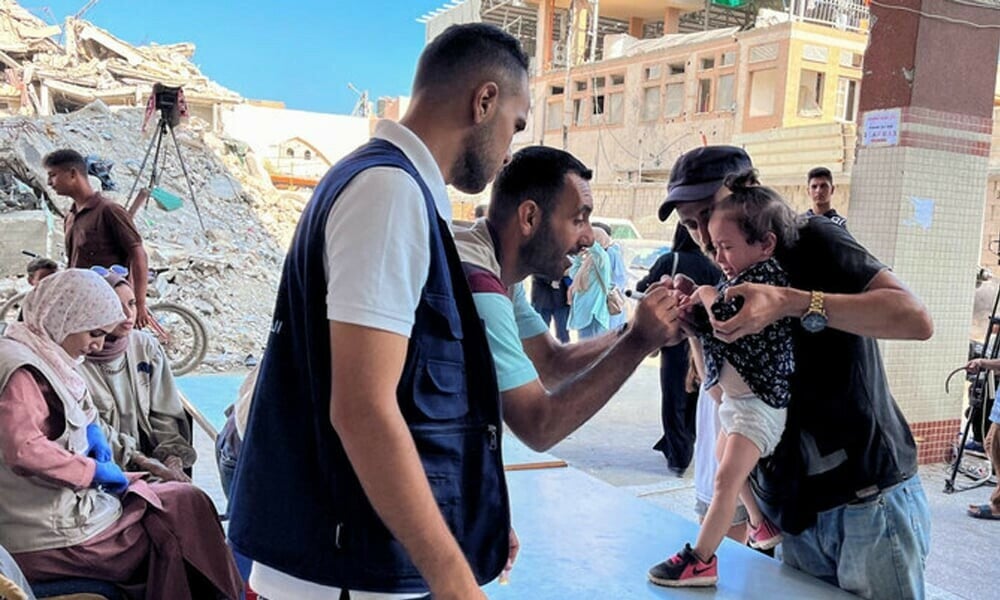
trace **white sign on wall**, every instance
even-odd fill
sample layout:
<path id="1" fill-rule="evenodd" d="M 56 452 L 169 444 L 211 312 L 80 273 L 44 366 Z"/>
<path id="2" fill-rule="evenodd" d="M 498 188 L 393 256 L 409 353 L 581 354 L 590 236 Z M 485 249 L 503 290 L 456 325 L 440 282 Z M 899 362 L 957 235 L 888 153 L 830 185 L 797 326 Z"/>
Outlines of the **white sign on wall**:
<path id="1" fill-rule="evenodd" d="M 870 111 L 864 114 L 863 121 L 863 131 L 862 146 L 876 145 L 893 146 L 898 145 L 901 116 L 901 108 Z"/>

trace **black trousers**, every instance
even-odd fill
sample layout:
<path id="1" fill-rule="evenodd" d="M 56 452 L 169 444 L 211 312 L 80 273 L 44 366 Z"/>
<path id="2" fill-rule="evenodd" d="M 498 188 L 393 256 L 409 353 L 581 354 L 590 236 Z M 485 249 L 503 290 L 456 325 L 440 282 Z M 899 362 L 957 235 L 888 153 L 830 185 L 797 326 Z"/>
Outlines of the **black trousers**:
<path id="1" fill-rule="evenodd" d="M 692 459 L 695 436 L 697 393 L 688 393 L 685 388 L 689 362 L 689 344 L 683 343 L 673 347 L 661 349 L 660 377 L 661 399 L 661 418 L 664 434 L 652 448 L 663 453 L 671 470 L 682 471 L 689 466 Z"/>

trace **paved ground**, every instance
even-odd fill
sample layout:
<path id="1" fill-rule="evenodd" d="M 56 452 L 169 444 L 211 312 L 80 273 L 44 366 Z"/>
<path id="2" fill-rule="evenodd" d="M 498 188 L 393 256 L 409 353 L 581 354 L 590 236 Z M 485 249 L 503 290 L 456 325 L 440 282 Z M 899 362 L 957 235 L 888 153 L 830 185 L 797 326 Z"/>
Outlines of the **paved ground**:
<path id="1" fill-rule="evenodd" d="M 648 501 L 664 507 L 687 519 L 694 521 L 693 467 L 682 479 L 670 475 L 661 454 L 650 449 L 660 435 L 658 373 L 655 361 L 647 361 L 601 413 L 550 452 L 577 468 Z M 943 494 L 944 481 L 948 473 L 945 465 L 926 465 L 919 470 L 932 511 L 932 550 L 927 567 L 928 597 L 937 600 L 1000 598 L 1000 592 L 996 592 L 996 582 L 1000 580 L 1000 521 L 985 521 L 968 518 L 964 513 L 966 504 L 987 502 L 990 488 L 984 487 L 953 494 Z M 195 481 L 209 492 L 223 511 L 225 507 L 208 438 L 199 432 L 198 447 L 202 457 L 195 469 Z M 960 475 L 956 483 L 960 486 L 972 481 Z"/>
<path id="2" fill-rule="evenodd" d="M 682 479 L 670 475 L 661 454 L 650 449 L 660 435 L 658 372 L 652 361 L 647 361 L 601 413 L 564 441 L 549 451 L 572 465 L 614 485 L 628 489 L 643 499 L 661 505 L 686 518 L 695 520 L 693 466 Z M 983 487 L 952 494 L 943 493 L 945 477 L 950 473 L 944 464 L 921 466 L 920 473 L 932 512 L 932 548 L 927 567 L 928 597 L 939 600 L 1000 598 L 995 585 L 1000 579 L 1000 565 L 996 559 L 1000 554 L 1000 522 L 971 519 L 963 513 L 967 504 L 987 502 L 991 488 Z M 972 480 L 959 475 L 955 486 L 965 485 Z"/>

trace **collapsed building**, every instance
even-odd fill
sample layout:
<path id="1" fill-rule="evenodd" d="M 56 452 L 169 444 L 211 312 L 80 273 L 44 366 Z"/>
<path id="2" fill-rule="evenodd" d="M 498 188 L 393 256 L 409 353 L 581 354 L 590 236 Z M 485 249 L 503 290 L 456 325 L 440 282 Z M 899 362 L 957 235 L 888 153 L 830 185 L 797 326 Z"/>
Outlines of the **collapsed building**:
<path id="1" fill-rule="evenodd" d="M 0 70 L 3 76 L 0 86 L 0 115 L 45 116 L 77 110 L 98 99 L 109 106 L 145 106 L 155 83 L 184 87 L 189 111 L 215 128 L 219 126 L 221 109 L 243 102 L 242 96 L 208 79 L 191 60 L 195 47 L 192 43 L 134 46 L 83 19 L 68 16 L 63 27 L 47 24 L 11 0 L 0 0 Z M 62 46 L 51 39 L 60 34 L 65 38 Z"/>

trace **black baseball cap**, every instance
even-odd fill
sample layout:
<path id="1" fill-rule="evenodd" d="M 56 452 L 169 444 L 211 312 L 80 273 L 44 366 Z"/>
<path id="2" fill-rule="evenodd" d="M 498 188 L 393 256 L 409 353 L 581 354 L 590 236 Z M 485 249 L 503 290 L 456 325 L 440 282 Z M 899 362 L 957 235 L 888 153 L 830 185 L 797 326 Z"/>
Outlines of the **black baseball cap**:
<path id="1" fill-rule="evenodd" d="M 738 147 L 726 145 L 714 145 L 695 148 L 680 156 L 673 166 L 668 184 L 668 195 L 659 208 L 658 214 L 660 221 L 666 221 L 677 203 L 700 201 L 710 198 L 719 190 L 728 175 L 753 168 L 750 158 L 744 150 Z"/>

